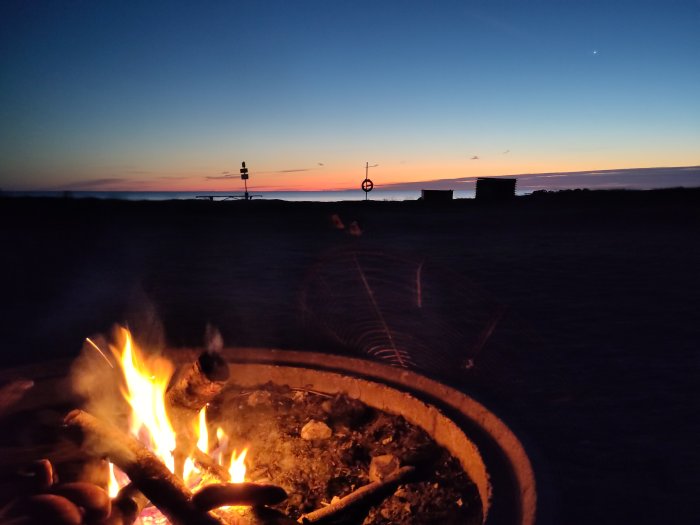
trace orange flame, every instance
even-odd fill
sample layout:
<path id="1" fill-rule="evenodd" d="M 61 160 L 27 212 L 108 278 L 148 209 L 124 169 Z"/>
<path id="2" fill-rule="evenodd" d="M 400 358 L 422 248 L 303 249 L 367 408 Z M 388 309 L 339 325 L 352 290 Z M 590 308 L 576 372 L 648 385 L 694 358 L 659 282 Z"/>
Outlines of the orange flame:
<path id="1" fill-rule="evenodd" d="M 199 435 L 197 443 L 197 447 L 200 451 L 208 453 L 209 444 L 207 427 L 206 426 L 206 407 L 201 409 L 199 414 L 197 431 Z"/>
<path id="2" fill-rule="evenodd" d="M 175 367 L 168 360 L 155 358 L 147 361 L 135 352 L 131 336 L 128 330 L 121 328 L 125 340 L 121 360 L 121 364 L 126 383 L 126 389 L 123 393 L 131 408 L 131 433 L 143 441 L 166 465 L 170 471 L 174 471 L 174 458 L 172 453 L 175 448 L 176 436 L 166 412 L 165 399 L 165 392 Z"/>
<path id="3" fill-rule="evenodd" d="M 237 457 L 235 449 L 233 452 L 229 469 L 229 473 L 231 477 L 231 483 L 242 483 L 245 479 L 246 467 L 244 462 L 248 451 L 247 447 Z"/>
<path id="4" fill-rule="evenodd" d="M 163 358 L 155 357 L 147 357 L 136 347 L 129 331 L 124 328 L 119 328 L 119 338 L 122 342 L 121 348 L 109 346 L 120 364 L 124 376 L 126 387 L 121 391 L 131 408 L 130 417 L 130 432 L 160 458 L 172 473 L 175 469 L 173 452 L 176 444 L 176 434 L 166 412 L 165 393 L 175 368 L 171 362 Z M 217 429 L 218 446 L 211 452 L 209 448 L 209 436 L 206 423 L 206 407 L 200 411 L 195 429 L 197 449 L 212 456 L 221 465 L 225 467 L 224 456 L 229 448 L 229 438 L 221 428 Z M 217 482 L 205 476 L 200 472 L 192 458 L 186 458 L 183 478 L 186 484 L 193 489 Z M 244 482 L 246 470 L 245 459 L 248 449 L 244 449 L 239 456 L 234 449 L 228 469 L 233 483 Z M 123 484 L 117 480 L 122 476 L 115 476 L 114 467 L 110 462 L 110 475 L 109 492 L 111 497 L 115 496 Z"/>
<path id="5" fill-rule="evenodd" d="M 116 478 L 114 470 L 114 465 L 109 461 L 109 476 L 108 491 L 109 497 L 113 499 L 117 496 L 120 489 L 120 485 Z"/>

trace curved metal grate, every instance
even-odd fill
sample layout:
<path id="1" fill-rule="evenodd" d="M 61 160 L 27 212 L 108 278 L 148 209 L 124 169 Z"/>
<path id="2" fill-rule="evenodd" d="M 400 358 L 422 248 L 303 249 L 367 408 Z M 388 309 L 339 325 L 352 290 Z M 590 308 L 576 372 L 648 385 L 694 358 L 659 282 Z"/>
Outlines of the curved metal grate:
<path id="1" fill-rule="evenodd" d="M 331 253 L 318 262 L 309 274 L 302 295 L 302 307 L 307 324 L 313 329 L 320 328 L 350 350 L 363 353 L 400 367 L 413 368 L 444 374 L 454 371 L 456 367 L 470 368 L 499 322 L 503 308 L 466 279 L 427 260 L 385 252 L 346 249 Z"/>

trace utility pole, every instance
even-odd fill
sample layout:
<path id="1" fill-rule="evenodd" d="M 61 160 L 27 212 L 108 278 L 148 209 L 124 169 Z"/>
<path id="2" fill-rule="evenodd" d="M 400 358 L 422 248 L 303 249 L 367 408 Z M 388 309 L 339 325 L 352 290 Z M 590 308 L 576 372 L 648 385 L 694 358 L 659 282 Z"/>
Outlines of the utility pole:
<path id="1" fill-rule="evenodd" d="M 374 185 L 372 181 L 368 177 L 368 171 L 370 167 L 378 167 L 378 163 L 372 166 L 369 166 L 368 162 L 366 162 L 366 169 L 365 178 L 361 186 L 362 189 L 365 193 L 365 199 L 367 202 L 369 192 L 373 190 Z"/>

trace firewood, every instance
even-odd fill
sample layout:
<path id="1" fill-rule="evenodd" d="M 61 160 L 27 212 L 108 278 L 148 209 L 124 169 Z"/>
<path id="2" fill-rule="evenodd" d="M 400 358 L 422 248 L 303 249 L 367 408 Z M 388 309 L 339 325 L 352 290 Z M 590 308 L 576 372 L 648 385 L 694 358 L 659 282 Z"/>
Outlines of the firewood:
<path id="1" fill-rule="evenodd" d="M 89 521 L 97 521 L 105 519 L 110 515 L 111 505 L 110 499 L 107 493 L 100 487 L 91 483 L 83 482 L 74 482 L 70 483 L 60 484 L 52 486 L 51 493 L 61 496 L 71 501 L 79 507 L 83 508 L 85 512 L 85 519 Z"/>
<path id="2" fill-rule="evenodd" d="M 196 449 L 196 438 L 193 432 L 194 423 L 200 410 L 221 391 L 229 378 L 230 372 L 227 363 L 219 353 L 209 350 L 201 353 L 196 361 L 180 370 L 173 379 L 171 385 L 166 393 L 166 405 L 169 417 L 177 436 L 174 454 L 176 475 L 182 476 L 185 462 L 187 457 L 191 457 Z"/>
<path id="3" fill-rule="evenodd" d="M 49 494 L 40 494 L 28 498 L 16 504 L 10 511 L 10 518 L 15 518 L 18 523 L 40 523 L 43 525 L 79 525 L 82 521 L 82 516 L 78 506 L 66 498 L 57 495 Z"/>
<path id="4" fill-rule="evenodd" d="M 20 472 L 20 476 L 27 476 L 36 492 L 42 492 L 49 489 L 53 483 L 54 477 L 53 467 L 51 463 L 48 459 L 42 459 L 33 462 L 28 468 L 24 469 Z"/>
<path id="5" fill-rule="evenodd" d="M 136 439 L 126 434 L 111 424 L 100 420 L 88 413 L 80 410 L 75 410 L 66 415 L 65 422 L 69 430 L 77 430 L 82 449 L 96 456 L 106 456 L 127 475 L 136 487 L 175 525 L 208 525 L 221 524 L 221 521 L 198 509 L 192 504 L 192 494 L 182 481 L 169 471 L 158 458 Z"/>
<path id="6" fill-rule="evenodd" d="M 14 475 L 7 476 L 6 482 L 0 484 L 0 510 L 3 504 L 16 498 L 23 498 L 29 495 L 41 493 L 47 491 L 53 483 L 53 471 L 51 463 L 47 459 L 42 459 L 23 466 L 16 471 Z"/>
<path id="7" fill-rule="evenodd" d="M 207 511 L 224 506 L 247 506 L 258 507 L 268 505 L 274 505 L 283 501 L 287 498 L 286 492 L 280 487 L 269 484 L 259 484 L 248 482 L 241 483 L 225 483 L 207 486 L 203 488 L 193 496 L 193 504 L 201 510 Z"/>
<path id="8" fill-rule="evenodd" d="M 197 413 L 222 390 L 229 378 L 230 372 L 227 363 L 219 353 L 211 351 L 204 351 L 197 360 L 180 372 L 166 393 L 166 400 L 169 407 L 182 409 Z"/>
<path id="9" fill-rule="evenodd" d="M 346 496 L 323 508 L 301 516 L 298 521 L 303 524 L 318 524 L 331 523 L 340 516 L 354 513 L 377 503 L 392 493 L 400 485 L 406 482 L 417 470 L 411 466 L 405 466 L 382 480 L 374 482 L 359 488 Z"/>

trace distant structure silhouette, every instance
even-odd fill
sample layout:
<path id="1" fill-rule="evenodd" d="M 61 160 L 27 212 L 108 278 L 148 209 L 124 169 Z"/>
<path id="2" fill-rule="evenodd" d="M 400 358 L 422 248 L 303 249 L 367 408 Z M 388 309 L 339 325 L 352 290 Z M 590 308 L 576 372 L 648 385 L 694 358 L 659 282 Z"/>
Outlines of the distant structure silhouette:
<path id="1" fill-rule="evenodd" d="M 506 201 L 515 197 L 515 192 L 517 179 L 513 178 L 508 178 L 494 177 L 492 178 L 478 178 L 476 184 L 476 200 L 481 201 Z"/>
<path id="2" fill-rule="evenodd" d="M 425 202 L 447 202 L 453 200 L 453 190 L 430 190 L 422 189 L 421 192 L 421 200 Z"/>

